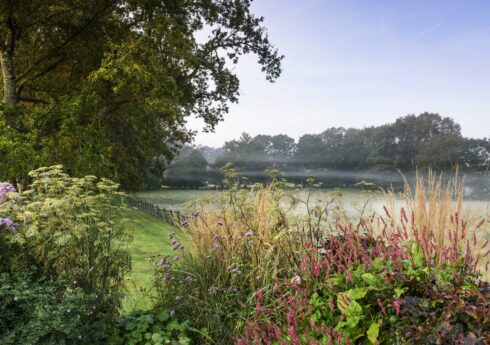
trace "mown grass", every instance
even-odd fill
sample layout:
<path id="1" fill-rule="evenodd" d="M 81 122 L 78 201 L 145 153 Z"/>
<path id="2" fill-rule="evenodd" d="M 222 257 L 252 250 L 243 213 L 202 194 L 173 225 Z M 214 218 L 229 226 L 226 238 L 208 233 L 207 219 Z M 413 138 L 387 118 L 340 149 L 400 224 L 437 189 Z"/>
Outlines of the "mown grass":
<path id="1" fill-rule="evenodd" d="M 127 277 L 127 295 L 123 302 L 123 309 L 129 311 L 135 309 L 146 309 L 151 306 L 151 299 L 153 295 L 153 291 L 151 290 L 153 273 L 153 267 L 151 263 L 151 258 L 154 257 L 158 260 L 165 255 L 173 256 L 175 253 L 171 247 L 171 243 L 168 237 L 168 233 L 172 232 L 176 233 L 175 238 L 186 246 L 188 239 L 181 229 L 177 228 L 165 223 L 161 220 L 136 209 L 131 209 L 127 211 L 128 226 L 132 229 L 133 240 L 129 247 L 129 251 L 131 256 L 132 268 Z"/>

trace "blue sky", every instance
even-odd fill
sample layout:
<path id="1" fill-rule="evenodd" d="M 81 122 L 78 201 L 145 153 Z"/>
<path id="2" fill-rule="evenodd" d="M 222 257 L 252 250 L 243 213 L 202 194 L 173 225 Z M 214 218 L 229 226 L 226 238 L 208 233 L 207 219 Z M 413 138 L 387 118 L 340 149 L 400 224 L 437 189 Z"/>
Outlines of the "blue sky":
<path id="1" fill-rule="evenodd" d="M 273 84 L 268 83 L 262 74 L 254 56 L 245 57 L 236 68 L 241 84 L 240 103 L 232 106 L 224 122 L 217 126 L 215 133 L 198 133 L 196 143 L 220 147 L 224 142 L 239 137 L 244 130 L 250 134 L 287 134 L 295 138 L 306 133 L 318 133 L 331 126 L 355 127 L 359 128 L 391 122 L 400 116 L 428 111 L 451 117 L 461 124 L 465 136 L 490 137 L 490 0 L 407 0 L 403 1 L 361 0 L 295 0 L 256 0 L 252 6 L 253 12 L 264 17 L 271 39 L 285 56 L 283 75 Z M 200 120 L 189 120 L 189 127 L 196 129 L 201 127 Z"/>

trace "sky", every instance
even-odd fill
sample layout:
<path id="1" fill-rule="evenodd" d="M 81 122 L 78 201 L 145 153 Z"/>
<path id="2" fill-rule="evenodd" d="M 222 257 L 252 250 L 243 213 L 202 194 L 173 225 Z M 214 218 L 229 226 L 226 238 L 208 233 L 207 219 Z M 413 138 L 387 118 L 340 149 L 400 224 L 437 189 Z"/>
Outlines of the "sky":
<path id="1" fill-rule="evenodd" d="M 319 133 L 330 127 L 336 126 L 361 128 L 393 122 L 398 117 L 428 111 L 451 117 L 462 126 L 462 135 L 470 137 L 490 137 L 490 0 L 256 0 L 252 6 L 253 13 L 265 17 L 265 24 L 271 40 L 285 57 L 283 61 L 283 75 L 273 84 L 266 82 L 254 55 L 243 58 L 235 69 L 241 82 L 239 103 L 231 105 L 229 112 L 213 133 L 203 133 L 201 119 L 190 119 L 187 126 L 199 132 L 194 140 L 196 144 L 218 147 L 246 132 L 252 135 L 263 134 L 286 134 L 296 139 L 305 133 Z"/>

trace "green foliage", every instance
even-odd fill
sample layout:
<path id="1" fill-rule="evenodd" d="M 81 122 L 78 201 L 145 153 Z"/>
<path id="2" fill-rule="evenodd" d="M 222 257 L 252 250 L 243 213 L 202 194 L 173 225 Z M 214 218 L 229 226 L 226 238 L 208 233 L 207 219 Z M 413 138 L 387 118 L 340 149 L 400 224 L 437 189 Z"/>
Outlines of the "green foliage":
<path id="1" fill-rule="evenodd" d="M 169 309 L 155 309 L 150 312 L 136 311 L 124 316 L 117 321 L 118 326 L 118 330 L 111 339 L 110 344 L 122 344 L 135 345 L 139 344 L 152 345 L 162 345 L 166 344 L 179 345 L 187 345 L 191 343 L 189 335 L 191 328 L 188 321 L 181 322 L 175 317 L 175 313 Z"/>
<path id="2" fill-rule="evenodd" d="M 264 339 L 283 341 L 291 339 L 291 334 L 297 334 L 299 338 L 294 344 L 320 344 L 326 336 L 342 340 L 342 345 L 349 339 L 350 344 L 453 344 L 462 343 L 479 344 L 490 336 L 490 318 L 488 314 L 488 302 L 490 295 L 488 284 L 479 282 L 466 266 L 447 265 L 440 268 L 434 268 L 426 265 L 412 264 L 409 259 L 402 262 L 375 260 L 370 265 L 350 266 L 344 273 L 336 274 L 332 273 L 317 280 L 304 277 L 305 281 L 301 286 L 284 286 L 279 289 L 278 304 L 262 307 L 265 312 L 258 308 L 256 312 L 264 326 L 255 328 L 255 333 L 271 329 L 277 330 L 266 334 Z M 248 327 L 248 336 L 253 333 Z"/>
<path id="3" fill-rule="evenodd" d="M 6 123 L 2 118 L 7 113 L 0 104 L 0 180 L 7 180 L 14 181 L 20 177 L 27 176 L 28 171 L 32 170 L 37 165 L 38 159 L 33 144 L 32 138 L 35 134 L 26 134 L 17 132 Z"/>
<path id="4" fill-rule="evenodd" d="M 105 307 L 115 301 L 104 300 L 109 296 L 91 294 L 87 294 L 77 287 L 69 284 L 31 277 L 28 273 L 19 273 L 12 275 L 5 273 L 0 273 L 0 343 L 4 345 L 66 345 L 103 343 L 110 333 L 112 319 L 112 315 L 106 315 Z"/>
<path id="5" fill-rule="evenodd" d="M 269 40 L 262 18 L 251 13 L 249 0 L 202 1 L 198 2 L 178 1 L 109 0 L 105 1 L 88 0 L 76 4 L 68 0 L 55 2 L 33 1 L 28 2 L 2 1 L 0 5 L 0 55 L 4 61 L 1 88 L 4 104 L 15 108 L 15 113 L 0 116 L 14 133 L 11 137 L 33 149 L 28 156 L 0 152 L 0 161 L 15 160 L 9 178 L 22 176 L 33 166 L 23 167 L 37 159 L 40 165 L 63 164 L 75 176 L 95 174 L 116 180 L 128 188 L 137 188 L 143 185 L 143 173 L 154 157 L 162 154 L 170 159 L 181 144 L 190 141 L 194 132 L 186 128 L 186 119 L 193 115 L 203 118 L 207 130 L 212 130 L 228 111 L 229 102 L 238 102 L 239 82 L 233 68 L 243 54 L 255 54 L 269 82 L 280 76 L 282 58 Z M 196 38 L 203 28 L 210 28 L 207 39 L 201 40 Z"/>

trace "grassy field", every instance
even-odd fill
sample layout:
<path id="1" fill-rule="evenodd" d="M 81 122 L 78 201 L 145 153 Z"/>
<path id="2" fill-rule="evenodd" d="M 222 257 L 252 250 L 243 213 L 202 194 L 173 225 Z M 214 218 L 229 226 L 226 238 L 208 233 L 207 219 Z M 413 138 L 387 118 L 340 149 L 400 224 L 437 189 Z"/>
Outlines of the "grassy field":
<path id="1" fill-rule="evenodd" d="M 125 310 L 131 310 L 135 308 L 144 308 L 148 306 L 152 295 L 151 286 L 151 281 L 153 274 L 153 268 L 150 262 L 151 257 L 155 257 L 158 261 L 164 255 L 174 255 L 168 235 L 171 232 L 175 232 L 177 240 L 185 245 L 188 240 L 182 230 L 169 225 L 157 218 L 146 214 L 138 210 L 131 209 L 127 214 L 127 218 L 131 221 L 128 225 L 132 228 L 133 240 L 129 249 L 132 259 L 132 270 L 128 277 L 127 285 L 129 294 L 124 301 L 123 306 Z"/>
<path id="2" fill-rule="evenodd" d="M 355 213 L 364 206 L 364 203 L 369 199 L 369 206 L 378 211 L 382 211 L 382 208 L 386 201 L 382 193 L 376 193 L 363 191 L 359 189 L 345 188 L 339 188 L 337 189 L 299 189 L 295 191 L 296 195 L 299 199 L 304 200 L 310 195 L 310 201 L 315 202 L 324 200 L 334 192 L 341 192 L 342 196 L 342 203 L 345 208 Z M 162 189 L 158 190 L 138 192 L 134 196 L 137 198 L 163 208 L 179 210 L 184 209 L 184 204 L 194 199 L 220 193 L 222 191 L 210 190 L 183 190 Z M 476 200 L 464 200 L 464 206 L 489 217 L 490 213 L 490 201 Z M 299 207 L 298 212 L 305 211 Z"/>

